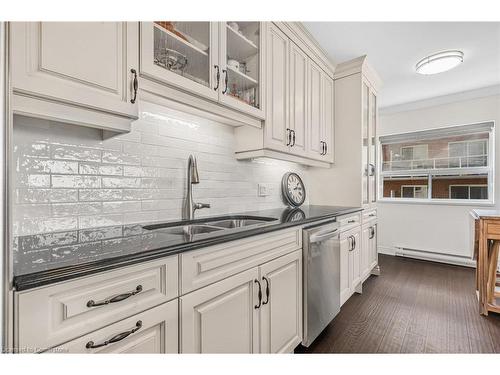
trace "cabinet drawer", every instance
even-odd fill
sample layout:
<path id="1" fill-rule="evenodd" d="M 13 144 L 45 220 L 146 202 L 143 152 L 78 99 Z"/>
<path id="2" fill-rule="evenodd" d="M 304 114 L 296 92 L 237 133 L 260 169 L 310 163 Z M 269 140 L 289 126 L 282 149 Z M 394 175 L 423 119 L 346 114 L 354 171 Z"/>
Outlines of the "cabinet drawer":
<path id="1" fill-rule="evenodd" d="M 125 353 L 129 354 L 134 353 L 146 354 L 161 353 L 178 353 L 178 299 L 169 302 L 143 312 L 71 341 L 49 350 L 45 353 Z M 129 335 L 118 341 L 101 346 L 105 342 L 114 338 L 116 339 L 119 334 L 124 334 L 129 333 Z"/>
<path id="2" fill-rule="evenodd" d="M 178 255 L 157 261 L 145 263 L 67 282 L 63 282 L 46 287 L 16 293 L 16 344 L 20 347 L 37 348 L 37 351 L 49 348 L 160 304 L 178 296 Z"/>
<path id="3" fill-rule="evenodd" d="M 492 223 L 488 223 L 487 226 L 487 231 L 488 235 L 500 235 L 500 224 Z"/>
<path id="4" fill-rule="evenodd" d="M 377 218 L 377 210 L 375 209 L 371 209 L 373 210 L 367 210 L 363 211 L 363 223 L 365 223 L 372 220 L 376 220 Z"/>
<path id="5" fill-rule="evenodd" d="M 338 217 L 337 221 L 339 222 L 340 230 L 341 232 L 344 231 L 348 230 L 360 225 L 361 221 L 361 214 L 359 213 L 354 213 L 356 214 L 345 215 Z"/>
<path id="6" fill-rule="evenodd" d="M 181 254 L 181 295 L 210 284 L 237 273 L 246 270 L 280 256 L 289 253 L 302 247 L 302 233 L 300 228 L 278 231 L 210 247 Z"/>

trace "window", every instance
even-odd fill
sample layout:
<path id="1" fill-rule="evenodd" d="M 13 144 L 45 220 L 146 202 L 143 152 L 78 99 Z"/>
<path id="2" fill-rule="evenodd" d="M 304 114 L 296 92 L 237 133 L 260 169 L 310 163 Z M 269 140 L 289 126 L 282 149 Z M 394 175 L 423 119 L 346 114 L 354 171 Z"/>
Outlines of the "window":
<path id="1" fill-rule="evenodd" d="M 407 146 L 401 147 L 401 159 L 404 160 L 420 160 L 427 159 L 428 149 L 428 145 L 424 144 L 423 145 L 419 145 Z"/>
<path id="2" fill-rule="evenodd" d="M 487 199 L 488 189 L 488 185 L 449 185 L 449 199 Z"/>
<path id="3" fill-rule="evenodd" d="M 493 143 L 494 129 L 494 122 L 487 122 L 477 124 L 449 127 L 432 130 L 386 136 L 380 137 L 381 151 L 380 191 L 383 200 L 398 200 L 455 201 L 493 203 L 493 162 L 490 150 Z"/>
<path id="4" fill-rule="evenodd" d="M 405 185 L 401 186 L 401 197 L 406 198 L 426 198 L 428 193 L 428 187 L 424 185 Z"/>
<path id="5" fill-rule="evenodd" d="M 448 146 L 448 149 L 451 166 L 456 167 L 462 167 L 487 166 L 487 139 L 481 139 L 481 140 L 450 142 Z"/>

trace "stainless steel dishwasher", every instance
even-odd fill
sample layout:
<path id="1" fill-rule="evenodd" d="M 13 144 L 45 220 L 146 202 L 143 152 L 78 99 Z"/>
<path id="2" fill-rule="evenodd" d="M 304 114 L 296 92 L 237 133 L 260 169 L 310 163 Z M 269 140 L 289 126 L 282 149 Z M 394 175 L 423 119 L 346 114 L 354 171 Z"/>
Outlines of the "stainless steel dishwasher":
<path id="1" fill-rule="evenodd" d="M 305 228 L 303 232 L 303 295 L 304 303 L 303 316 L 304 320 L 303 345 L 308 347 L 340 311 L 340 257 L 339 224 L 333 220 Z"/>

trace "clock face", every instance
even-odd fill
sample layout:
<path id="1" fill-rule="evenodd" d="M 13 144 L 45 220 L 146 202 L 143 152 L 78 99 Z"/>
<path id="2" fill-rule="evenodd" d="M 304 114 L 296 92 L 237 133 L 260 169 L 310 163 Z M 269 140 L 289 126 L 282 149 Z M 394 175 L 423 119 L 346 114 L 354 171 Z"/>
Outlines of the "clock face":
<path id="1" fill-rule="evenodd" d="M 295 173 L 288 172 L 284 175 L 282 181 L 282 189 L 283 195 L 287 203 L 293 206 L 299 206 L 304 203 L 305 199 L 305 188 L 303 183 L 299 176 Z"/>

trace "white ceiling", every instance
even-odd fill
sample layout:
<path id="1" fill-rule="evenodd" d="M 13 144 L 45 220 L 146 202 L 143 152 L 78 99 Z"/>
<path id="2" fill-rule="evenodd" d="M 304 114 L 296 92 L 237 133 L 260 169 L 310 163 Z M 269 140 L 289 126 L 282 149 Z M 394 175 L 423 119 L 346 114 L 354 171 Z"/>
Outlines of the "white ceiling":
<path id="1" fill-rule="evenodd" d="M 378 73 L 384 83 L 380 93 L 380 107 L 386 107 L 449 94 L 500 84 L 500 23 L 470 22 L 304 22 L 306 27 L 328 53 L 336 64 L 366 54 L 369 62 Z M 448 49 L 457 49 L 464 52 L 464 62 L 458 67 L 447 72 L 435 75 L 426 76 L 415 73 L 415 64 L 422 58 L 430 54 Z"/>

